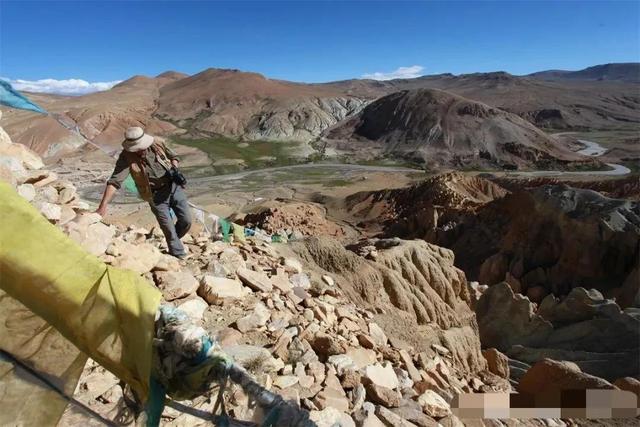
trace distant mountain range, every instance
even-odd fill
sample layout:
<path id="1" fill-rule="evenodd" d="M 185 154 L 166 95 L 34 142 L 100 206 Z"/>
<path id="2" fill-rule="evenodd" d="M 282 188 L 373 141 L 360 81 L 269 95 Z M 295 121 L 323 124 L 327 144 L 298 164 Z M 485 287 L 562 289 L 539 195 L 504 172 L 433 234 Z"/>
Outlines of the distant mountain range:
<path id="1" fill-rule="evenodd" d="M 603 80 L 614 81 L 633 82 L 637 83 L 640 82 L 640 63 L 611 63 L 609 64 L 597 65 L 577 71 L 555 70 L 542 71 L 530 74 L 527 76 L 534 78 L 545 80 L 595 80 L 599 81 Z"/>
<path id="2" fill-rule="evenodd" d="M 172 71 L 163 73 L 155 77 L 135 76 L 106 91 L 77 97 L 37 94 L 29 95 L 72 127 L 77 125 L 88 138 L 97 143 L 116 148 L 119 143 L 123 130 L 130 125 L 143 125 L 151 133 L 162 135 L 180 135 L 184 138 L 206 138 L 221 136 L 242 140 L 291 140 L 310 142 L 320 138 L 354 117 L 373 101 L 394 93 L 422 89 L 437 89 L 449 93 L 450 99 L 457 99 L 455 95 L 510 114 L 507 121 L 514 122 L 516 116 L 536 127 L 566 130 L 587 129 L 609 129 L 627 126 L 637 126 L 640 122 L 640 85 L 637 78 L 640 63 L 599 65 L 579 71 L 545 71 L 525 76 L 516 76 L 503 72 L 479 73 L 460 75 L 444 74 L 386 81 L 362 80 L 358 79 L 316 84 L 297 83 L 267 78 L 259 74 L 234 70 L 208 69 L 191 76 Z M 9 111 L 4 115 L 3 124 L 14 140 L 29 146 L 46 157 L 54 157 L 77 148 L 83 142 L 76 135 L 63 127 L 50 117 L 39 117 L 27 112 Z M 432 114 L 430 108 L 414 105 L 419 111 Z M 469 139 L 479 138 L 487 133 L 467 135 Z M 500 133 L 492 131 L 496 141 L 500 139 Z M 376 115 L 376 120 L 392 119 Z M 417 97 L 429 102 L 430 96 Z M 479 152 L 475 146 L 470 153 Z"/>

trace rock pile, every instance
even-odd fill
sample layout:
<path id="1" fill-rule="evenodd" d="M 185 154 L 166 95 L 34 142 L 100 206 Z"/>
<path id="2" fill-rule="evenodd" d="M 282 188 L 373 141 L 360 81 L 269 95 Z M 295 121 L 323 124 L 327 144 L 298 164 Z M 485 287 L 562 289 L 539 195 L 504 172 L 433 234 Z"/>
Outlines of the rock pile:
<path id="1" fill-rule="evenodd" d="M 299 237 L 320 235 L 340 238 L 345 236 L 345 231 L 343 227 L 327 219 L 325 209 L 313 203 L 291 202 L 285 202 L 277 200 L 264 203 L 256 212 L 248 213 L 243 220 L 245 225 L 255 226 L 271 234 L 275 233 L 285 236 Z"/>

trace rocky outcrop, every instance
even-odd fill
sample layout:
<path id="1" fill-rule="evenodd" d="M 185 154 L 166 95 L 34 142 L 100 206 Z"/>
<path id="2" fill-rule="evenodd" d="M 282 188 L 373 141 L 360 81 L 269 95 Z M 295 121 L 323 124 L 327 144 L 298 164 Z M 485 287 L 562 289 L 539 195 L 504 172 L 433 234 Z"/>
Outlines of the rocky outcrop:
<path id="1" fill-rule="evenodd" d="M 433 354 L 433 345 L 444 347 L 456 368 L 463 372 L 479 372 L 486 369 L 486 363 L 480 351 L 475 318 L 468 304 L 470 297 L 464 274 L 453 266 L 453 253 L 445 249 L 419 241 L 386 240 L 366 241 L 351 249 L 358 253 L 345 250 L 339 243 L 323 238 L 311 238 L 293 245 L 294 249 L 303 259 L 317 268 L 319 274 L 329 273 L 341 277 L 337 282 L 345 294 L 352 300 L 379 311 L 376 320 L 394 340 L 407 343 L 422 351 Z"/>
<path id="2" fill-rule="evenodd" d="M 510 357 L 529 364 L 548 358 L 573 362 L 584 372 L 613 381 L 619 377 L 639 375 L 640 371 L 637 361 L 640 356 L 640 310 L 633 308 L 622 310 L 614 301 L 604 299 L 600 291 L 574 288 L 566 298 L 560 300 L 551 295 L 547 296 L 538 307 L 520 294 L 514 293 L 509 285 L 503 282 L 488 288 L 477 303 L 476 310 L 482 345 L 488 347 L 495 347 L 504 352 Z"/>
<path id="3" fill-rule="evenodd" d="M 559 392 L 563 390 L 609 389 L 615 388 L 612 384 L 600 378 L 581 372 L 580 368 L 575 364 L 570 362 L 560 362 L 549 359 L 543 359 L 532 366 L 520 380 L 518 387 L 519 393 L 526 393 L 532 395 L 540 395 L 546 393 L 550 393 Z"/>
<path id="4" fill-rule="evenodd" d="M 454 173 L 439 175 L 407 188 L 353 194 L 346 199 L 347 209 L 362 220 L 358 225 L 375 230 L 372 224 L 381 223 L 384 235 L 406 238 L 421 238 L 450 249 L 456 254 L 456 264 L 471 279 L 487 285 L 507 281 L 515 291 L 538 303 L 548 294 L 559 296 L 567 295 L 571 289 L 578 286 L 597 289 L 609 298 L 615 298 L 623 308 L 634 304 L 638 297 L 640 288 L 637 278 L 640 255 L 640 204 L 633 200 L 609 198 L 593 190 L 575 188 L 562 184 L 528 186 L 527 181 L 510 182 L 506 189 L 486 178 L 472 177 Z"/>
<path id="5" fill-rule="evenodd" d="M 470 260 L 464 247 L 484 247 L 484 260 L 476 271 L 470 264 L 466 269 L 482 283 L 492 284 L 505 280 L 519 287 L 518 292 L 526 293 L 529 288 L 542 285 L 547 291 L 556 295 L 565 295 L 574 287 L 595 288 L 613 297 L 634 269 L 638 268 L 640 244 L 640 203 L 626 200 L 607 198 L 594 191 L 577 189 L 562 185 L 540 187 L 526 191 L 519 191 L 487 206 L 473 218 L 460 225 L 458 233 L 451 233 L 452 240 L 444 246 L 450 247 L 463 259 Z M 479 227 L 482 233 L 475 232 Z"/>

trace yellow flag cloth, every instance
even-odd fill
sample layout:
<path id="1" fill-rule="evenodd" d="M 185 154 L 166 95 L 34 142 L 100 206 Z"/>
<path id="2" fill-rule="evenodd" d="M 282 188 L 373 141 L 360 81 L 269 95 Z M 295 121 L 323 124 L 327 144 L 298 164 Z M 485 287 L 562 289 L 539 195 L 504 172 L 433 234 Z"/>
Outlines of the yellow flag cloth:
<path id="1" fill-rule="evenodd" d="M 155 317 L 161 298 L 160 292 L 135 272 L 113 268 L 86 252 L 46 219 L 6 183 L 0 181 L 0 288 L 56 329 L 63 336 L 78 348 L 128 384 L 145 400 L 148 394 L 152 359 L 152 344 Z M 6 337 L 0 336 L 0 347 L 10 352 L 3 343 Z M 27 337 L 23 337 L 25 344 L 31 340 Z M 46 362 L 39 365 L 46 368 Z"/>

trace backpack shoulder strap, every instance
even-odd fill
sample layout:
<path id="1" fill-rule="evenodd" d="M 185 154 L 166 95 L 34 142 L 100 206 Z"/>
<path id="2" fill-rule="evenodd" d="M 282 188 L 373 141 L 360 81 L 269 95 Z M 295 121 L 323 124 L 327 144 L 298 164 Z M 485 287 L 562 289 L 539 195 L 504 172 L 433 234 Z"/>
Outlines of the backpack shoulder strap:
<path id="1" fill-rule="evenodd" d="M 171 165 L 166 153 L 166 149 L 165 145 L 161 142 L 154 142 L 151 147 L 156 155 L 158 160 L 167 170 L 171 169 Z"/>

